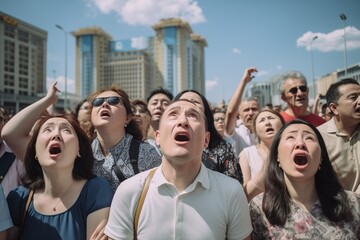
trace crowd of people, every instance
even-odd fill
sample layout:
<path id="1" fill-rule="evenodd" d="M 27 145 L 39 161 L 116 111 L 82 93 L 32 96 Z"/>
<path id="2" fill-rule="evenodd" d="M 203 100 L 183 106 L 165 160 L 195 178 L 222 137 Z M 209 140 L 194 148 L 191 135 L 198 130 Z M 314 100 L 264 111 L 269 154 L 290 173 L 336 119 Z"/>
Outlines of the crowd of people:
<path id="1" fill-rule="evenodd" d="M 355 79 L 347 78 L 333 83 L 327 91 L 325 104 L 311 111 L 309 105 L 309 90 L 305 76 L 299 70 L 283 74 L 280 85 L 281 100 L 287 105 L 283 110 L 279 105 L 260 106 L 257 98 L 243 98 L 244 90 L 255 76 L 257 68 L 247 68 L 227 105 L 223 102 L 217 106 L 211 105 L 203 94 L 190 88 L 175 95 L 161 87 L 152 90 L 146 99 L 130 99 L 126 92 L 118 86 L 98 90 L 79 103 L 73 113 L 59 113 L 52 110 L 57 101 L 57 83 L 53 83 L 44 97 L 7 119 L 4 107 L 0 109 L 0 239 L 190 239 L 360 239 L 360 85 Z"/>

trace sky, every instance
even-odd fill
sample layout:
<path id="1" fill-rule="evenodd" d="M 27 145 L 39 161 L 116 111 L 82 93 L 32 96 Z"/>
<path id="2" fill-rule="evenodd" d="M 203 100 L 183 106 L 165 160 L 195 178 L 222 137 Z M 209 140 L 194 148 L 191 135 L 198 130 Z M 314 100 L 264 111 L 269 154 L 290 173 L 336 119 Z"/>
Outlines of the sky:
<path id="1" fill-rule="evenodd" d="M 67 36 L 68 54 L 68 93 L 75 92 L 75 38 L 70 34 L 66 34 L 54 26 L 59 25 L 68 33 L 86 27 L 99 26 L 116 40 L 154 36 L 155 33 L 151 26 L 163 18 L 180 17 L 189 22 L 194 33 L 201 35 L 207 40 L 208 45 L 205 49 L 205 67 L 206 97 L 212 103 L 218 103 L 223 99 L 228 103 L 247 68 L 255 66 L 258 70 L 252 82 L 266 82 L 275 76 L 293 70 L 301 71 L 311 84 L 313 77 L 313 68 L 315 79 L 339 69 L 344 69 L 347 61 L 347 67 L 360 63 L 360 0 L 230 0 L 74 0 L 0 0 L 0 11 L 39 27 L 48 32 L 47 61 L 47 80 L 48 84 L 56 80 L 60 89 L 64 89 L 65 61 L 65 36 Z M 344 49 L 344 27 L 346 34 L 346 56 Z M 341 20 L 340 14 L 346 14 L 346 21 Z"/>

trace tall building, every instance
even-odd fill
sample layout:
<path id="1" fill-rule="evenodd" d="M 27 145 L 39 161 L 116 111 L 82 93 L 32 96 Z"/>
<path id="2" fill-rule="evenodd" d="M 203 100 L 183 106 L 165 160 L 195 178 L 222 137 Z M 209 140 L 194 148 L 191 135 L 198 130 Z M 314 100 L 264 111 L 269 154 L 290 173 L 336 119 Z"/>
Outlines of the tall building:
<path id="1" fill-rule="evenodd" d="M 46 66 L 47 44 L 47 32 L 37 27 L 2 12 L 0 12 L 0 105 L 5 106 L 8 111 L 15 113 L 30 104 L 39 99 L 37 96 L 46 93 Z"/>
<path id="2" fill-rule="evenodd" d="M 100 88 L 108 87 L 114 84 L 124 89 L 132 99 L 146 99 L 152 89 L 161 86 L 171 91 L 174 95 L 183 90 L 188 89 L 195 89 L 205 94 L 205 63 L 204 49 L 207 45 L 206 40 L 199 35 L 193 33 L 189 24 L 181 19 L 165 19 L 154 25 L 155 36 L 149 37 L 139 37 L 130 39 L 113 41 L 110 36 L 101 29 L 97 27 L 80 29 L 72 33 L 76 38 L 76 93 L 84 98 Z"/>
<path id="3" fill-rule="evenodd" d="M 76 31 L 71 34 L 76 37 L 76 63 L 75 90 L 76 94 L 84 98 L 85 98 L 97 89 L 101 88 L 101 80 L 104 76 L 104 70 L 101 66 L 101 64 L 104 60 L 108 51 L 108 43 L 111 39 L 111 36 L 109 35 L 99 27 L 93 27 L 89 28 L 83 28 Z"/>
<path id="4" fill-rule="evenodd" d="M 204 47 L 208 46 L 205 39 L 198 35 L 194 34 L 189 24 L 181 19 L 175 19 L 171 18 L 162 20 L 153 26 L 156 33 L 155 40 L 155 60 L 158 71 L 156 77 L 157 84 L 164 87 L 173 92 L 174 95 L 183 90 L 188 89 L 195 89 L 205 94 L 204 81 L 205 83 L 204 70 Z"/>

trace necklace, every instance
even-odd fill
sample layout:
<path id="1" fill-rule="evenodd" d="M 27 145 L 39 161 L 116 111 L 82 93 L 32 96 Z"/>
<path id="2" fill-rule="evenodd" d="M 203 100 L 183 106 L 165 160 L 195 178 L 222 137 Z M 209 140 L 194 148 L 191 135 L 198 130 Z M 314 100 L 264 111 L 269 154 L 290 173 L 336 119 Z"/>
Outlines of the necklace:
<path id="1" fill-rule="evenodd" d="M 57 205 L 61 202 L 61 198 L 65 198 L 69 191 L 70 191 L 71 187 L 73 184 L 73 182 L 67 189 L 62 196 L 58 197 L 58 199 L 56 203 L 53 207 L 52 209 L 55 213 L 57 210 Z"/>

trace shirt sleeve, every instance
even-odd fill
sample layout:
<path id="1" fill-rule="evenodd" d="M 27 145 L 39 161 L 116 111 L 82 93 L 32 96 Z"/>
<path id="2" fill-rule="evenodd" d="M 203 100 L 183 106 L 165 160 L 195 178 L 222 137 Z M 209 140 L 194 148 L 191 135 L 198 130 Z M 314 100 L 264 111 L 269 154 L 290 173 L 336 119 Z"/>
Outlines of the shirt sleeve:
<path id="1" fill-rule="evenodd" d="M 29 194 L 29 190 L 22 186 L 19 186 L 10 192 L 7 197 L 7 202 L 9 209 L 10 215 L 14 226 L 20 226 L 24 212 L 27 199 Z"/>
<path id="2" fill-rule="evenodd" d="M 108 181 L 100 177 L 94 177 L 93 179 L 87 180 L 89 181 L 86 187 L 86 194 L 84 199 L 83 197 L 83 203 L 86 208 L 87 215 L 91 214 L 91 213 L 104 208 L 110 207 L 111 203 L 114 193 Z"/>
<path id="3" fill-rule="evenodd" d="M 8 229 L 12 227 L 13 225 L 10 215 L 6 199 L 5 198 L 5 197 L 2 186 L 0 184 L 0 232 Z"/>
<path id="4" fill-rule="evenodd" d="M 142 182 L 146 180 L 141 176 L 148 176 L 141 173 L 129 179 L 128 179 L 121 183 L 116 191 L 111 205 L 109 219 L 106 227 L 104 233 L 111 238 L 116 239 L 133 239 L 133 230 L 134 212 L 138 203 L 138 199 L 141 192 L 142 186 Z"/>
<path id="5" fill-rule="evenodd" d="M 253 229 L 252 228 L 250 217 L 248 204 L 247 199 L 241 185 L 239 184 L 234 184 L 235 188 L 232 195 L 229 199 L 230 203 L 229 214 L 229 223 L 227 233 L 227 240 L 236 239 L 243 239 L 250 235 Z"/>

